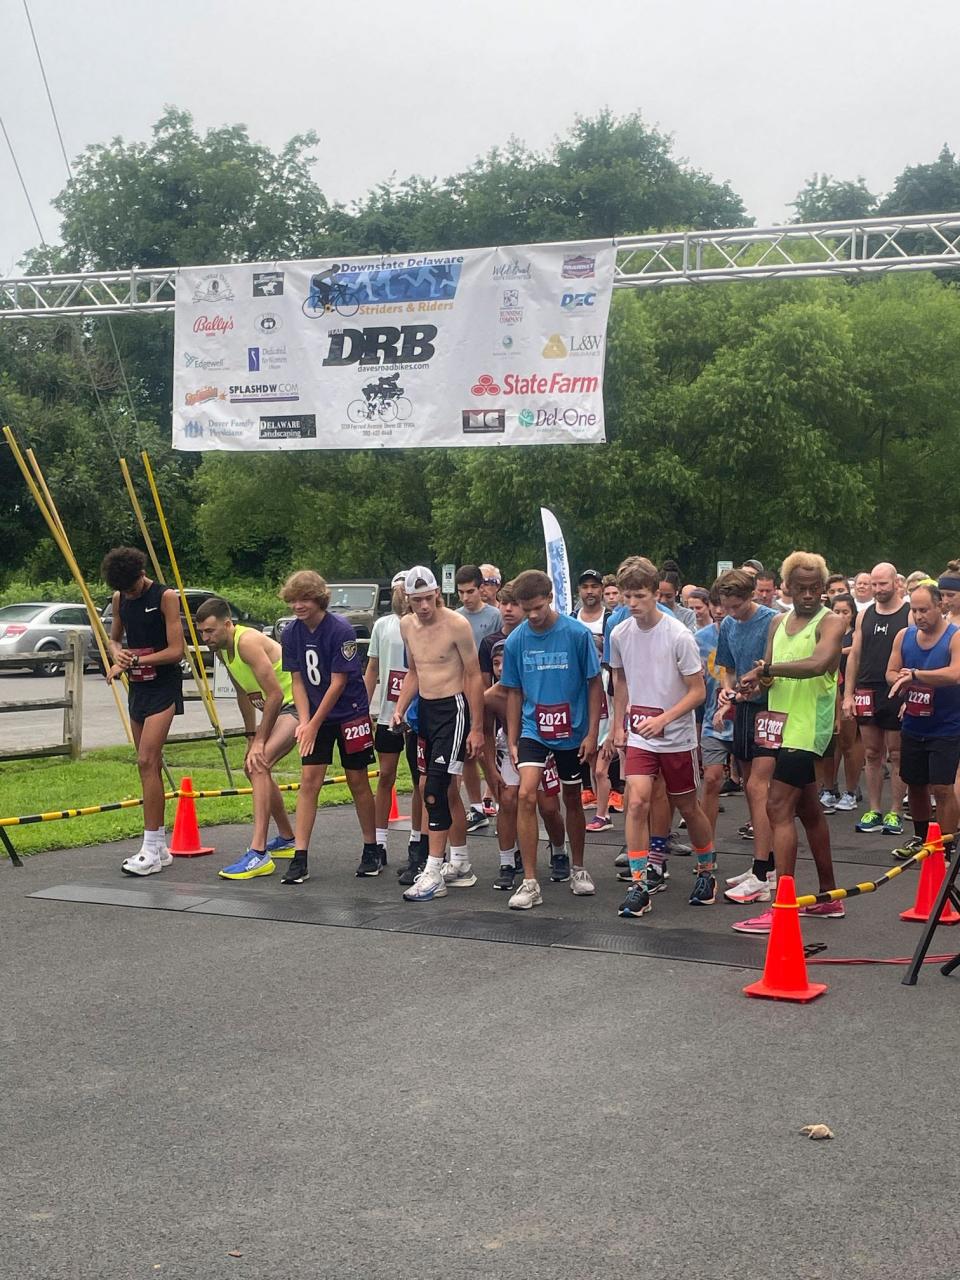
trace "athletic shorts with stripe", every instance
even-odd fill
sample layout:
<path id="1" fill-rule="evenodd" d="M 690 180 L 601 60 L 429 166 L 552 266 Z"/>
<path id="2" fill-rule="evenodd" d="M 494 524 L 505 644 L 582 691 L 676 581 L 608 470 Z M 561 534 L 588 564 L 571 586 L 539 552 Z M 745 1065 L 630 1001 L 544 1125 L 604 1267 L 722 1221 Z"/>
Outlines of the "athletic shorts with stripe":
<path id="1" fill-rule="evenodd" d="M 421 696 L 419 704 L 419 736 L 424 745 L 424 761 L 426 772 L 431 774 L 444 773 L 454 776 L 462 774 L 466 747 L 466 740 L 470 727 L 470 715 L 465 696 L 460 693 L 446 698 L 428 699 Z"/>

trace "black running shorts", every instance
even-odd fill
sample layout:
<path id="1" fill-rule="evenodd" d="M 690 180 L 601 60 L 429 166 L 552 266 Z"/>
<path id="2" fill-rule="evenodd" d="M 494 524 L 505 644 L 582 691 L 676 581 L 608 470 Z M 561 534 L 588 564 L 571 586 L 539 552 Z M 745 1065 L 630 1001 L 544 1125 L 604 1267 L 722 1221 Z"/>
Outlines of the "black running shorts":
<path id="1" fill-rule="evenodd" d="M 470 729 L 470 715 L 465 696 L 461 693 L 449 697 L 434 699 L 420 698 L 418 713 L 419 735 L 424 744 L 424 760 L 427 774 L 444 773 L 454 776 L 462 774 L 466 748 L 466 739 Z"/>

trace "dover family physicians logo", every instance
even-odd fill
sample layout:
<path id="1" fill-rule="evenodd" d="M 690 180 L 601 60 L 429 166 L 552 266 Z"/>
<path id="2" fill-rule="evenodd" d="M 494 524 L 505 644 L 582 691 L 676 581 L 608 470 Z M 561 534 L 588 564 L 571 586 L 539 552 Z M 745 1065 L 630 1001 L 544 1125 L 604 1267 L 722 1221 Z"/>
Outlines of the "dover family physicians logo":
<path id="1" fill-rule="evenodd" d="M 582 279 L 595 277 L 595 257 L 582 255 L 564 256 L 561 272 L 562 279 Z"/>
<path id="2" fill-rule="evenodd" d="M 284 271 L 271 271 L 269 272 L 254 272 L 252 280 L 252 297 L 278 297 L 283 295 L 284 289 Z"/>
<path id="3" fill-rule="evenodd" d="M 202 438 L 204 434 L 204 429 L 203 424 L 198 420 L 192 419 L 183 426 L 183 434 L 186 439 L 195 439 Z"/>
<path id="4" fill-rule="evenodd" d="M 223 273 L 218 272 L 205 274 L 196 286 L 193 296 L 193 303 L 217 304 L 224 302 L 233 302 L 235 299 L 233 291 L 227 279 Z"/>

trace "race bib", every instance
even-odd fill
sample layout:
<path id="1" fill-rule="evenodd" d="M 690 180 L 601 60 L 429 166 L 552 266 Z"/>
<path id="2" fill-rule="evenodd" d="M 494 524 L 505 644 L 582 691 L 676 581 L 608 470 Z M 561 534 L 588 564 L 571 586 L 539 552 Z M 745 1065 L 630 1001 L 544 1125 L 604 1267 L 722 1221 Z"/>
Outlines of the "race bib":
<path id="1" fill-rule="evenodd" d="M 341 740 L 347 753 L 352 755 L 364 751 L 373 745 L 372 727 L 369 716 L 362 716 L 350 721 L 344 722 L 340 725 L 341 735 Z"/>
<path id="2" fill-rule="evenodd" d="M 546 795 L 555 795 L 560 793 L 560 780 L 554 756 L 549 755 L 541 775 L 540 788 Z"/>
<path id="3" fill-rule="evenodd" d="M 157 675 L 157 667 L 141 663 L 136 667 L 132 667 L 127 671 L 128 679 L 132 682 L 143 682 L 155 680 Z M 156 652 L 156 648 L 150 647 L 138 648 L 128 650 L 132 653 L 142 657 Z"/>
<path id="4" fill-rule="evenodd" d="M 648 720 L 663 714 L 663 708 L 635 705 L 631 705 L 628 714 L 628 728 L 630 733 L 639 734 L 641 726 Z M 664 731 L 662 730 L 653 736 L 660 739 L 664 736 Z"/>
<path id="5" fill-rule="evenodd" d="M 248 693 L 248 698 L 253 707 L 259 711 L 263 711 L 265 703 L 263 695 L 259 692 Z"/>
<path id="6" fill-rule="evenodd" d="M 425 775 L 427 770 L 426 767 L 426 747 L 424 738 L 418 735 L 417 742 L 417 751 L 416 755 L 417 769 L 420 774 Z"/>
<path id="7" fill-rule="evenodd" d="M 778 750 L 782 747 L 784 730 L 788 717 L 788 713 L 766 710 L 758 712 L 755 720 L 754 735 L 755 745 L 761 748 L 771 750 Z"/>
<path id="8" fill-rule="evenodd" d="M 389 672 L 387 687 L 387 702 L 397 702 L 400 696 L 400 692 L 406 675 L 406 671 L 398 671 L 394 670 Z"/>
<path id="9" fill-rule="evenodd" d="M 866 717 L 874 715 L 874 692 L 871 688 L 857 687 L 854 692 L 855 713 L 856 717 Z"/>
<path id="10" fill-rule="evenodd" d="M 572 720 L 570 704 L 565 702 L 560 704 L 536 704 L 535 711 L 535 718 L 538 732 L 544 740 L 558 740 L 570 738 L 572 731 Z"/>
<path id="11" fill-rule="evenodd" d="M 906 714 L 916 717 L 929 717 L 933 714 L 934 688 L 913 682 L 906 686 Z"/>

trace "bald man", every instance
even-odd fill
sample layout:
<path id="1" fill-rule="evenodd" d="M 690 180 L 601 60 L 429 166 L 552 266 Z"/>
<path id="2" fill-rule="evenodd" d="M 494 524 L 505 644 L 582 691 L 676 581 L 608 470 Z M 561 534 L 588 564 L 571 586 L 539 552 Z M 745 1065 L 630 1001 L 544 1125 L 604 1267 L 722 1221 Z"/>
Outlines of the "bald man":
<path id="1" fill-rule="evenodd" d="M 843 715 L 858 720 L 866 754 L 865 773 L 869 806 L 856 825 L 858 832 L 882 831 L 890 835 L 900 835 L 904 831 L 900 815 L 906 790 L 899 773 L 900 749 L 900 698 L 890 698 L 886 675 L 896 637 L 909 626 L 910 601 L 904 601 L 898 586 L 898 575 L 894 565 L 884 562 L 875 566 L 871 573 L 872 603 L 858 614 L 852 647 L 848 658 L 844 682 Z M 884 764 L 890 758 L 891 806 L 886 812 L 882 808 Z"/>

